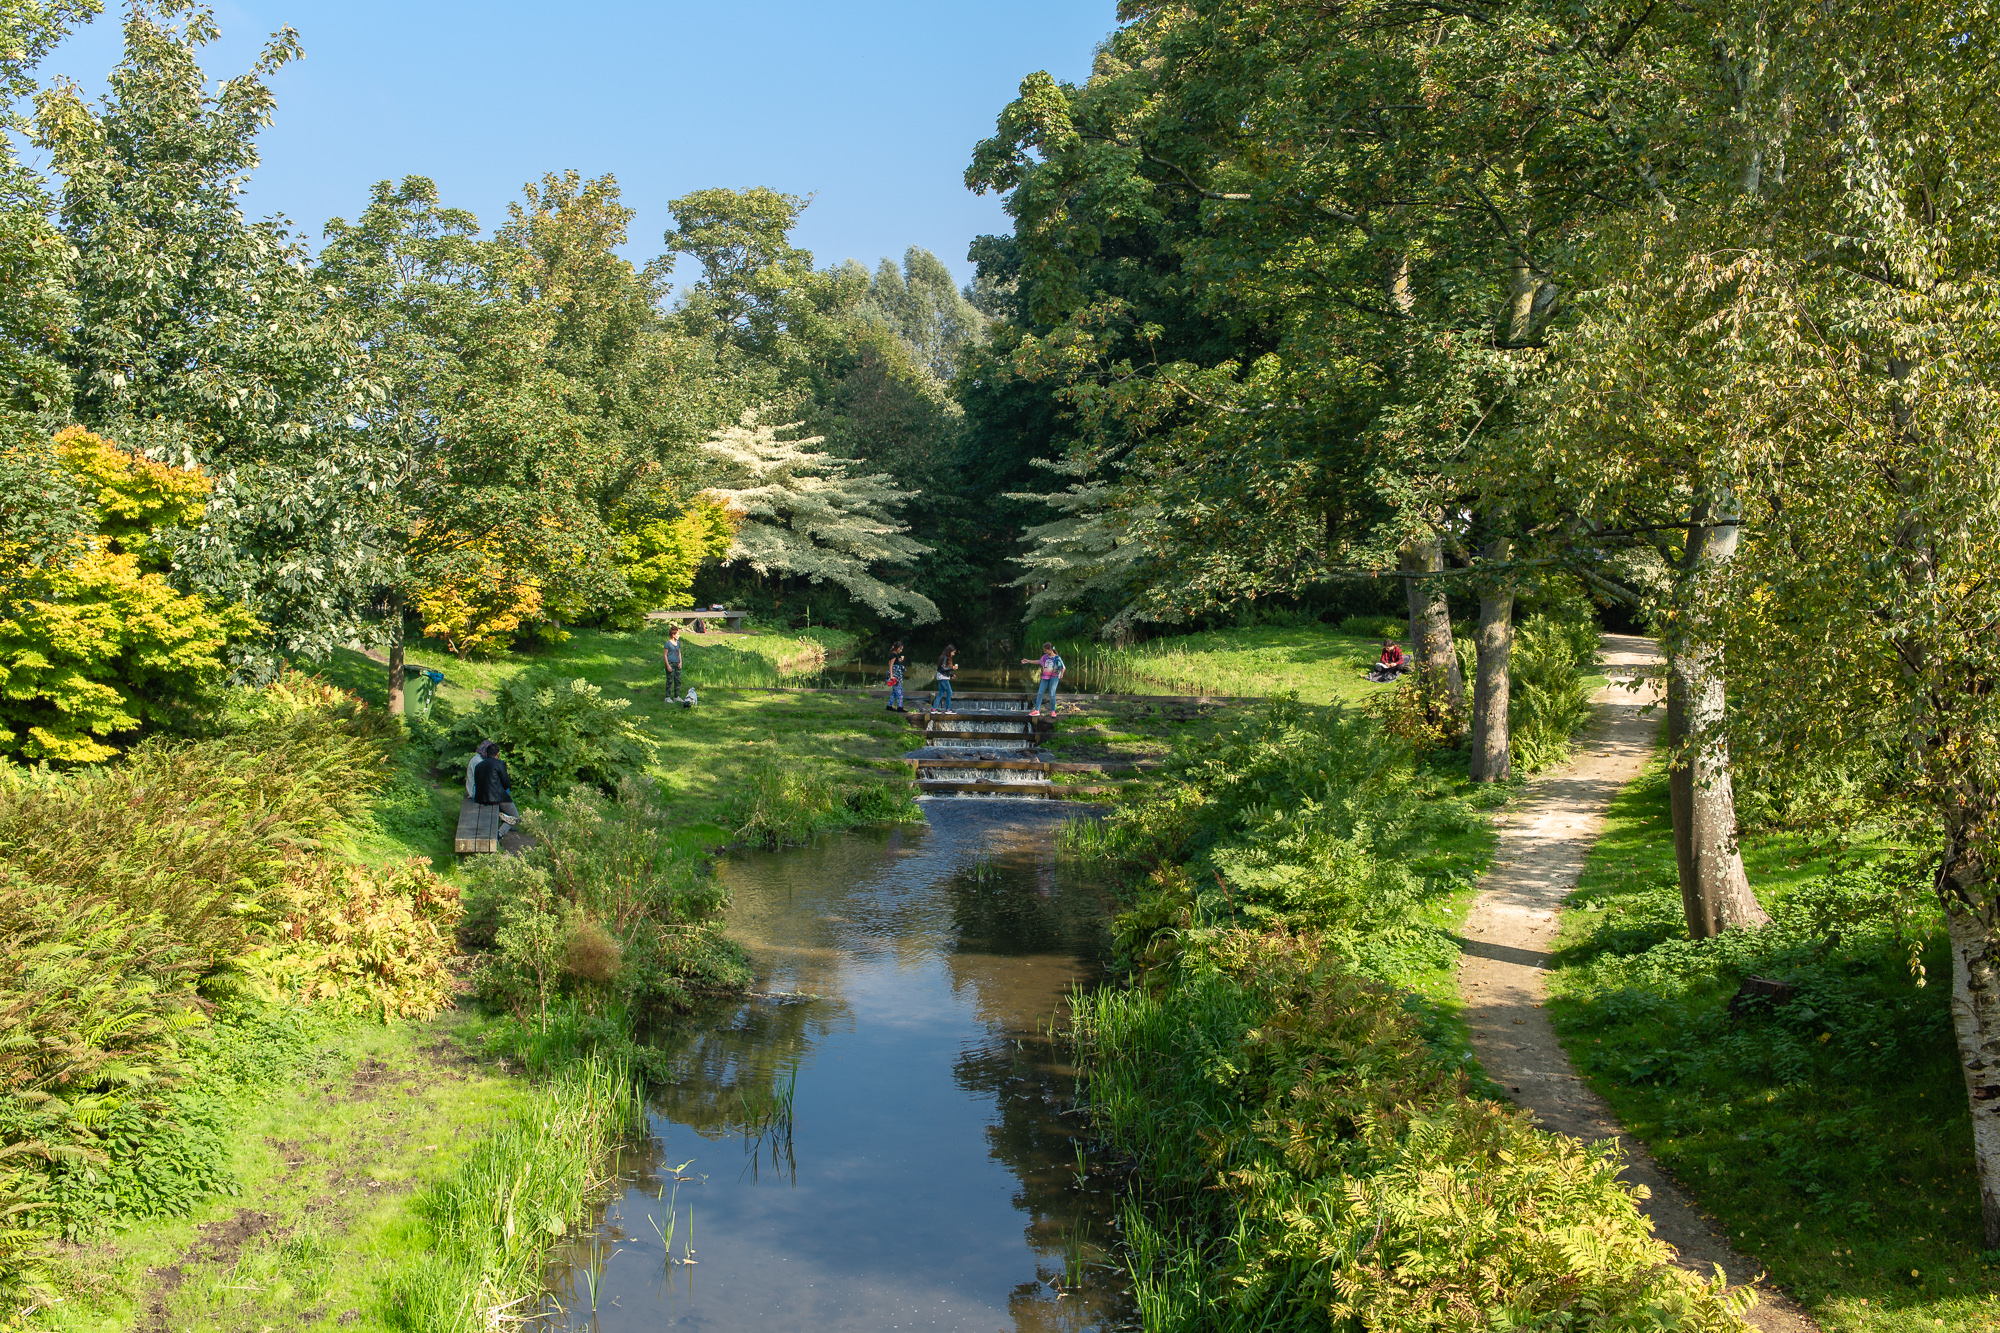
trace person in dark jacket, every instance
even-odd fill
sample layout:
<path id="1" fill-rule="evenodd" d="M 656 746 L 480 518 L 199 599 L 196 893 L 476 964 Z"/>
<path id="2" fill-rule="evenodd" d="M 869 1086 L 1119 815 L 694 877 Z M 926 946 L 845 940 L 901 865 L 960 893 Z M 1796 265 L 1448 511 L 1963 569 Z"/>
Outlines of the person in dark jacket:
<path id="1" fill-rule="evenodd" d="M 512 825 L 518 821 L 519 812 L 512 800 L 510 779 L 506 765 L 499 756 L 497 743 L 488 740 L 481 748 L 484 756 L 473 770 L 474 801 L 481 805 L 497 806 L 502 823 Z"/>

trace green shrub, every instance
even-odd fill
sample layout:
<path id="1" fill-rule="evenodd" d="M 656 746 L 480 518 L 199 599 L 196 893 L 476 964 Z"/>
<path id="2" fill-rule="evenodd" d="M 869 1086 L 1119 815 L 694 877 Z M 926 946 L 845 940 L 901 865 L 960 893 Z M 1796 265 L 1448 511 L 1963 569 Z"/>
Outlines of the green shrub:
<path id="1" fill-rule="evenodd" d="M 1407 642 L 1409 638 L 1408 623 L 1406 618 L 1377 613 L 1366 615 L 1351 615 L 1340 621 L 1335 632 L 1346 636 L 1373 639 L 1391 639 Z"/>
<path id="2" fill-rule="evenodd" d="M 523 673 L 499 686 L 491 702 L 455 720 L 438 749 L 439 768 L 454 772 L 460 770 L 481 739 L 498 740 L 512 776 L 527 788 L 546 794 L 580 783 L 609 791 L 639 770 L 653 755 L 654 743 L 637 723 L 626 715 L 631 701 L 610 699 L 583 678 L 560 680 L 540 671 Z"/>
<path id="3" fill-rule="evenodd" d="M 754 846 L 774 848 L 805 843 L 818 834 L 847 821 L 840 817 L 843 805 L 831 775 L 824 767 L 810 762 L 784 763 L 766 760 L 750 771 L 725 808 L 724 817 L 738 839 Z"/>
<path id="4" fill-rule="evenodd" d="M 1536 614 L 1516 627 L 1510 669 L 1509 720 L 1511 764 L 1526 773 L 1564 761 L 1568 756 L 1571 740 L 1589 721 L 1593 708 L 1584 678 L 1595 669 L 1599 638 L 1598 627 L 1586 620 Z"/>
<path id="5" fill-rule="evenodd" d="M 0 1302 L 28 1295 L 36 1282 L 36 1238 L 49 1229 L 78 1237 L 120 1220 L 176 1214 L 228 1184 L 220 1130 L 242 1088 L 267 1081 L 303 1050 L 305 1022 L 298 1011 L 242 1003 L 246 967 L 290 938 L 283 927 L 304 920 L 313 932 L 347 934 L 343 949 L 360 972 L 400 983 L 409 954 L 370 923 L 335 911 L 316 887 L 353 874 L 327 865 L 314 852 L 366 804 L 395 722 L 320 682 L 289 674 L 263 691 L 229 691 L 200 740 L 144 742 L 115 766 L 57 773 L 0 766 L 0 1145 Z"/>
<path id="6" fill-rule="evenodd" d="M 491 859 L 478 868 L 466 890 L 460 941 L 483 954 L 477 982 L 482 998 L 517 1015 L 544 1014 L 553 1000 L 578 1000 L 592 1010 L 614 1002 L 635 1012 L 687 1009 L 697 992 L 739 988 L 750 976 L 741 949 L 722 936 L 719 923 L 728 903 L 725 889 L 708 868 L 701 846 L 675 831 L 644 789 L 627 782 L 611 800 L 585 789 L 574 790 L 523 817 L 533 843 L 523 856 Z M 618 960 L 607 975 L 604 947 L 583 947 L 597 932 L 613 946 Z"/>
<path id="7" fill-rule="evenodd" d="M 454 983 L 447 965 L 460 912 L 459 891 L 432 872 L 427 857 L 375 868 L 314 859 L 296 863 L 287 886 L 292 905 L 273 942 L 244 961 L 243 971 L 297 1003 L 327 1005 L 342 1013 L 425 1019 L 451 1004 Z"/>
<path id="8" fill-rule="evenodd" d="M 171 937 L 200 954 L 203 972 L 249 952 L 272 929 L 288 904 L 284 886 L 293 859 L 312 851 L 363 808 L 382 774 L 392 721 L 333 690 L 290 677 L 252 701 L 244 691 L 223 735 L 195 742 L 145 741 L 115 766 L 59 774 L 0 765 L 0 861 L 36 883 L 118 903 L 133 914 L 154 916 Z"/>
<path id="9" fill-rule="evenodd" d="M 1338 938 L 1372 974 L 1402 981 L 1450 962 L 1457 948 L 1447 930 L 1425 916 L 1433 905 L 1468 885 L 1467 869 L 1439 852 L 1440 839 L 1481 836 L 1477 813 L 1411 762 L 1408 752 L 1361 715 L 1308 707 L 1288 697 L 1267 704 L 1239 727 L 1178 749 L 1153 800 L 1116 810 L 1096 828 L 1072 833 L 1064 844 L 1145 883 L 1113 928 L 1118 954 L 1130 965 L 1157 965 L 1230 928 L 1309 926 Z"/>
<path id="10" fill-rule="evenodd" d="M 1137 1209 L 1127 1216 L 1135 1289 L 1147 1328 L 1465 1330 L 1523 1327 L 1737 1329 L 1738 1302 L 1676 1268 L 1618 1180 L 1614 1154 L 1537 1130 L 1526 1113 L 1469 1097 L 1464 1073 L 1433 1050 L 1395 993 L 1358 977 L 1315 936 L 1235 932 L 1217 937 L 1165 987 L 1100 992 L 1079 1002 L 1075 1023 L 1097 1129 L 1141 1163 L 1141 1183 L 1157 1208 L 1183 1219 L 1179 1231 L 1164 1232 Z"/>

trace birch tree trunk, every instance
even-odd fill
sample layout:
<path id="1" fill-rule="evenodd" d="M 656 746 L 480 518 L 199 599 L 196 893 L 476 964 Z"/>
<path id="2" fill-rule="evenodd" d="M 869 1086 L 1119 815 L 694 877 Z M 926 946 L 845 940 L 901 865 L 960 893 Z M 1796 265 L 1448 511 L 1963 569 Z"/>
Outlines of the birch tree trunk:
<path id="1" fill-rule="evenodd" d="M 1407 543 L 1398 551 L 1399 568 L 1403 571 L 1407 593 L 1413 653 L 1418 674 L 1431 689 L 1440 691 L 1448 709 L 1460 715 L 1464 710 L 1464 680 L 1452 642 L 1449 609 L 1442 578 L 1419 576 L 1439 573 L 1444 567 L 1441 541 L 1433 538 Z"/>
<path id="2" fill-rule="evenodd" d="M 1670 798 L 1678 875 L 1691 936 L 1708 939 L 1730 928 L 1763 926 L 1770 920 L 1749 887 L 1738 847 L 1730 755 L 1723 729 L 1726 700 L 1721 648 L 1681 623 L 1668 638 L 1668 737 L 1674 759 L 1670 774 Z M 1739 535 L 1732 503 L 1712 505 L 1706 498 L 1697 504 L 1688 527 L 1681 582 L 1683 615 L 1691 607 L 1703 581 L 1734 556 Z"/>
<path id="3" fill-rule="evenodd" d="M 1963 831 L 1954 829 L 1949 837 L 1936 887 L 1946 912 L 1952 959 L 1951 1014 L 1971 1111 L 1974 1150 L 1979 1172 L 1984 1245 L 2000 1249 L 2000 918 L 1987 864 L 1969 845 Z"/>
<path id="4" fill-rule="evenodd" d="M 1476 642 L 1477 653 L 1471 724 L 1470 777 L 1477 782 L 1495 782 L 1505 780 L 1511 772 L 1509 715 L 1511 650 L 1513 645 L 1512 616 L 1516 584 L 1511 576 L 1501 575 L 1483 586 Z M 1511 540 L 1501 536 L 1490 543 L 1486 551 L 1487 560 L 1503 564 L 1511 555 Z"/>

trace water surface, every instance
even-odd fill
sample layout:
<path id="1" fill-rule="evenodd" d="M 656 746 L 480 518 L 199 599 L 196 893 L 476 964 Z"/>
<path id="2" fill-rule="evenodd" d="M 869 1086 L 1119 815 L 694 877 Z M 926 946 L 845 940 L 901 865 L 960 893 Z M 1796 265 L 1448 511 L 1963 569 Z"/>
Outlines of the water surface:
<path id="1" fill-rule="evenodd" d="M 730 1330 L 1083 1330 L 1121 1326 L 1128 1318 L 1123 1276 L 1109 1260 L 1115 1199 L 1080 1159 L 1073 1070 L 1047 1034 L 1073 985 L 1094 979 L 1103 908 L 1093 886 L 1059 869 L 1052 847 L 1054 828 L 1078 808 L 1039 801 L 952 798 L 925 802 L 929 825 L 844 833 L 799 850 L 730 856 L 718 868 L 734 894 L 729 928 L 754 957 L 757 994 L 708 1013 L 675 1047 L 682 1077 L 652 1098 L 650 1143 L 623 1163 L 623 1183 L 598 1234 L 568 1252 L 571 1267 L 558 1293 L 572 1328 Z"/>

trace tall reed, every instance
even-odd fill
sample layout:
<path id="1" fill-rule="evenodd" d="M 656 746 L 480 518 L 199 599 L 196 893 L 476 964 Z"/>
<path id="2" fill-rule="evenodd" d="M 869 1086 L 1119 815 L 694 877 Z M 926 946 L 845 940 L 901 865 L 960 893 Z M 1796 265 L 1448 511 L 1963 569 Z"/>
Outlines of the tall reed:
<path id="1" fill-rule="evenodd" d="M 414 1207 L 430 1230 L 424 1249 L 388 1282 L 384 1319 L 393 1327 L 432 1333 L 467 1333 L 494 1328 L 522 1314 L 538 1290 L 543 1261 L 549 1247 L 587 1218 L 602 1166 L 615 1147 L 644 1128 L 644 1105 L 629 1068 L 618 1060 L 593 1057 L 565 1069 L 536 1092 L 535 1105 L 513 1125 L 478 1146 L 458 1168 L 420 1194 Z"/>

